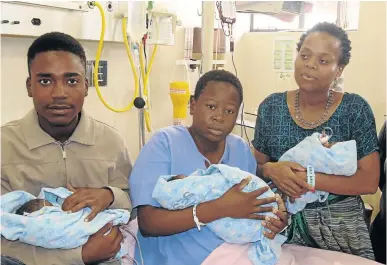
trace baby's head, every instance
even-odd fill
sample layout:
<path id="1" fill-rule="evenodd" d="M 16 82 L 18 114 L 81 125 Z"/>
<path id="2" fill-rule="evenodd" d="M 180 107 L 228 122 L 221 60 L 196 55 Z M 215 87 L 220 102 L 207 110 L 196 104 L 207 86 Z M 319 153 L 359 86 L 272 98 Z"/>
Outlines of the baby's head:
<path id="1" fill-rule="evenodd" d="M 16 210 L 15 214 L 20 215 L 24 215 L 24 213 L 31 213 L 37 211 L 46 206 L 54 206 L 49 202 L 48 201 L 41 199 L 35 199 L 31 200 L 22 205 L 18 210 Z"/>
<path id="2" fill-rule="evenodd" d="M 182 179 L 186 178 L 186 176 L 181 174 L 179 175 L 177 175 L 169 179 L 168 182 L 170 181 L 179 180 L 177 179 Z"/>

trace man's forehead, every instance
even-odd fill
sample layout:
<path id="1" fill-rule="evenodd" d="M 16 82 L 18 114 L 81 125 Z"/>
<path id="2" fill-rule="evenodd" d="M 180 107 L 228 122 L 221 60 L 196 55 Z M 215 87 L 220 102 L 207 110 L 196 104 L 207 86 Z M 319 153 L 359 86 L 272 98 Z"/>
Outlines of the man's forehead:
<path id="1" fill-rule="evenodd" d="M 54 51 L 52 52 L 45 52 L 37 54 L 31 64 L 31 72 L 35 74 L 41 73 L 39 74 L 64 75 L 70 73 L 84 74 L 85 68 L 84 64 L 81 59 L 76 55 L 69 52 Z"/>
<path id="2" fill-rule="evenodd" d="M 80 76 L 82 74 L 75 72 L 65 72 L 61 73 L 55 72 L 56 73 L 44 72 L 36 72 L 35 75 L 39 77 L 53 77 L 57 76 L 72 77 Z"/>
<path id="3" fill-rule="evenodd" d="M 57 59 L 64 60 L 73 60 L 81 62 L 81 58 L 77 55 L 71 52 L 65 51 L 46 51 L 44 52 L 40 52 L 35 55 L 34 60 L 59 60 Z"/>

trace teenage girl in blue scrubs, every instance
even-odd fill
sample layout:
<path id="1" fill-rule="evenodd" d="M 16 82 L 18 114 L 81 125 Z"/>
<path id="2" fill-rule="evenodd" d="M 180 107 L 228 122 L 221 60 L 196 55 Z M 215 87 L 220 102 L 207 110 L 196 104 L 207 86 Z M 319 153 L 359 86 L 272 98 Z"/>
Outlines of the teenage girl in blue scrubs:
<path id="1" fill-rule="evenodd" d="M 199 169 L 204 169 L 213 164 L 226 164 L 256 175 L 257 164 L 246 142 L 240 137 L 230 134 L 235 125 L 239 108 L 243 99 L 242 87 L 238 78 L 231 73 L 223 70 L 215 70 L 207 73 L 200 78 L 196 86 L 195 93 L 191 101 L 190 113 L 193 117 L 192 127 L 173 126 L 162 129 L 155 133 L 139 154 L 129 180 L 133 207 L 138 209 L 138 220 L 140 232 L 138 236 L 145 265 L 199 265 L 219 246 L 225 242 L 203 225 L 199 231 L 193 217 L 193 211 L 192 207 L 182 210 L 172 211 L 164 209 L 152 198 L 152 193 L 157 180 L 161 175 L 188 175 Z M 259 219 L 263 220 L 266 212 L 272 211 L 271 207 L 266 207 L 263 205 L 276 201 L 276 197 L 259 200 L 255 199 L 265 192 L 267 187 L 251 193 L 240 192 L 249 180 L 245 180 L 232 188 L 219 199 L 197 205 L 196 215 L 201 223 L 208 223 L 224 217 Z M 275 211 L 279 219 L 272 219 L 264 225 L 270 230 L 265 235 L 271 239 L 286 227 L 288 218 L 285 211 Z M 137 261 L 141 260 L 137 245 L 135 257 Z M 283 201 L 277 198 L 280 208 L 284 209 Z"/>

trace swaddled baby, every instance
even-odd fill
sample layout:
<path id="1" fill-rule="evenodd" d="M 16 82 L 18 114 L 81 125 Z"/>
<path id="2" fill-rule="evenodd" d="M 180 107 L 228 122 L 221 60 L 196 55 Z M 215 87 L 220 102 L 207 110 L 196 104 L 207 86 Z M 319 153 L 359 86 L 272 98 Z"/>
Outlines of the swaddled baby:
<path id="1" fill-rule="evenodd" d="M 309 166 L 313 167 L 314 171 L 326 174 L 335 175 L 351 176 L 357 172 L 357 149 L 355 140 L 335 143 L 327 143 L 328 139 L 325 135 L 318 133 L 313 133 L 312 135 L 307 137 L 297 145 L 286 152 L 280 157 L 279 161 L 288 161 L 297 163 L 306 168 Z M 311 203 L 317 201 L 324 202 L 328 197 L 329 193 L 324 191 L 317 191 L 315 192 L 308 192 L 294 201 L 297 203 L 290 203 L 289 200 L 285 202 L 288 212 L 294 214 L 304 209 L 307 203 Z"/>
<path id="2" fill-rule="evenodd" d="M 91 213 L 91 209 L 87 207 L 77 212 L 72 213 L 64 212 L 61 207 L 65 199 L 73 193 L 65 188 L 49 189 L 51 188 L 43 188 L 37 198 L 31 194 L 23 191 L 16 191 L 10 192 L 1 196 L 1 235 L 10 240 L 17 240 L 32 245 L 50 249 L 70 249 L 82 246 L 86 243 L 89 237 L 97 232 L 104 226 L 110 222 L 114 225 L 120 225 L 120 229 L 123 234 L 124 238 L 121 244 L 121 249 L 114 258 L 119 259 L 125 264 L 129 264 L 133 253 L 129 253 L 129 245 L 136 241 L 130 234 L 130 230 L 127 226 L 130 216 L 130 211 L 119 209 L 112 210 L 108 209 L 101 212 L 90 222 L 85 222 L 84 219 Z"/>
<path id="3" fill-rule="evenodd" d="M 184 209 L 197 204 L 219 198 L 234 185 L 239 183 L 248 176 L 252 177 L 249 183 L 243 190 L 245 192 L 251 192 L 268 185 L 261 179 L 237 168 L 219 164 L 210 166 L 207 170 L 198 170 L 186 178 L 182 175 L 174 176 L 161 176 L 155 186 L 152 196 L 163 208 L 173 210 Z M 253 243 L 249 250 L 249 257 L 254 264 L 259 265 L 272 265 L 276 264 L 280 254 L 281 246 L 287 238 L 279 234 L 272 240 L 265 237 L 263 233 L 265 228 L 262 225 L 262 220 L 245 219 L 223 218 L 207 224 L 208 228 L 225 241 L 229 243 L 240 244 Z M 270 189 L 262 194 L 259 198 L 266 198 L 276 196 Z M 271 203 L 266 205 L 278 209 L 277 203 Z M 266 214 L 270 217 L 275 218 L 274 214 L 270 212 Z"/>

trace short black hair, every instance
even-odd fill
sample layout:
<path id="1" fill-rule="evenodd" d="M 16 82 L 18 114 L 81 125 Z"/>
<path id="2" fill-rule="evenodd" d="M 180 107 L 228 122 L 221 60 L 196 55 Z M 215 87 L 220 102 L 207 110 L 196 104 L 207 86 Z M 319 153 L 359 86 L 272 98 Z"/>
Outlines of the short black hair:
<path id="1" fill-rule="evenodd" d="M 44 52 L 55 51 L 63 51 L 72 53 L 80 58 L 86 69 L 86 56 L 85 51 L 81 44 L 73 37 L 67 34 L 59 32 L 49 32 L 39 37 L 33 42 L 29 48 L 27 56 L 28 71 L 30 75 L 30 67 L 32 62 L 37 54 Z"/>
<path id="2" fill-rule="evenodd" d="M 44 200 L 40 199 L 33 199 L 24 204 L 17 210 L 16 210 L 15 214 L 20 215 L 24 215 L 24 213 L 31 213 L 41 209 L 44 205 Z"/>
<path id="3" fill-rule="evenodd" d="M 340 41 L 341 54 L 340 57 L 339 61 L 339 65 L 346 65 L 349 63 L 351 56 L 351 42 L 348 37 L 348 34 L 340 27 L 332 23 L 326 22 L 322 22 L 320 23 L 319 23 L 314 26 L 301 36 L 300 40 L 297 45 L 297 51 L 299 52 L 303 43 L 305 39 L 310 33 L 317 32 L 322 32 L 327 33 L 336 38 Z"/>
<path id="4" fill-rule="evenodd" d="M 243 89 L 240 80 L 232 73 L 228 71 L 224 70 L 213 70 L 206 73 L 200 77 L 196 85 L 195 92 L 193 96 L 194 99 L 197 100 L 208 82 L 213 81 L 225 82 L 230 84 L 234 86 L 236 89 L 239 95 L 241 104 L 243 101 Z"/>

